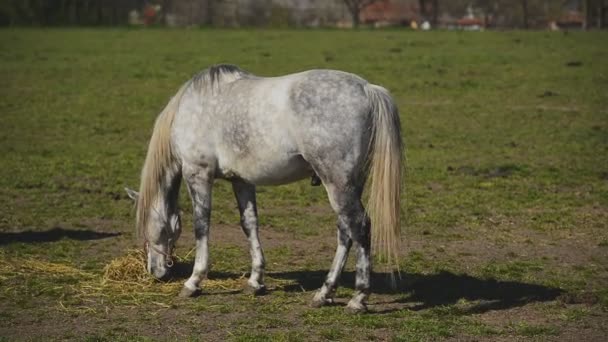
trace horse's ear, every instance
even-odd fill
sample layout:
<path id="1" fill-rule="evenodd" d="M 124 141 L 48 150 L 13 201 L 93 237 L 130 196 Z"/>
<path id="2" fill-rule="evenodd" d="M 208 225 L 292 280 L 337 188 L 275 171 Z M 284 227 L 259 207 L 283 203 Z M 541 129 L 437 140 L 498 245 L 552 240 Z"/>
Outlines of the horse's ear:
<path id="1" fill-rule="evenodd" d="M 139 200 L 138 199 L 139 193 L 136 191 L 127 187 L 124 188 L 124 189 L 126 192 L 129 198 L 130 198 L 135 201 Z"/>

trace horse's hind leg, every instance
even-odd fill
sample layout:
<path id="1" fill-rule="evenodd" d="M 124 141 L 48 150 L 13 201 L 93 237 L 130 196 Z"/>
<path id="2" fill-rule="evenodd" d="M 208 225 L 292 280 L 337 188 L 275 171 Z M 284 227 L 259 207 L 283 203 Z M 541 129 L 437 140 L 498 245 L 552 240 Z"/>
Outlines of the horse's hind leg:
<path id="1" fill-rule="evenodd" d="M 258 230 L 258 220 L 256 200 L 255 186 L 244 182 L 234 181 L 232 183 L 239 209 L 241 220 L 241 226 L 250 243 L 250 253 L 252 260 L 252 266 L 251 275 L 248 281 L 249 288 L 256 296 L 264 293 L 266 288 L 263 282 L 265 263 L 263 252 L 259 239 Z"/>
<path id="2" fill-rule="evenodd" d="M 337 226 L 337 247 L 333 262 L 324 284 L 321 288 L 315 295 L 311 304 L 314 307 L 320 307 L 326 304 L 333 302 L 333 296 L 334 296 L 338 281 L 344 266 L 350 249 L 352 245 L 352 240 L 350 237 L 348 226 L 339 219 Z"/>
<path id="3" fill-rule="evenodd" d="M 331 184 L 325 184 L 331 205 L 338 216 L 338 246 L 332 267 L 322 288 L 318 291 L 313 299 L 313 306 L 319 306 L 330 301 L 345 263 L 347 255 L 353 240 L 356 244 L 357 256 L 355 294 L 348 304 L 347 310 L 351 312 L 362 312 L 366 310 L 366 301 L 370 291 L 370 247 L 369 220 L 361 203 L 361 190 L 354 186 L 338 186 Z"/>

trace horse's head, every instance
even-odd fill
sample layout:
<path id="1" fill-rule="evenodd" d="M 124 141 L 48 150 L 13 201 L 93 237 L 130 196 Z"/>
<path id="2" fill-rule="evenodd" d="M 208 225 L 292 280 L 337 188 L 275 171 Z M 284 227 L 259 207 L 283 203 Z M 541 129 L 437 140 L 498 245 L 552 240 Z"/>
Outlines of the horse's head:
<path id="1" fill-rule="evenodd" d="M 149 218 L 146 226 L 143 230 L 144 246 L 147 257 L 147 271 L 159 280 L 167 277 L 174 262 L 173 255 L 175 244 L 181 233 L 181 219 L 179 210 L 176 210 L 172 213 L 165 215 L 155 210 L 150 212 Z M 139 195 L 137 191 L 125 187 L 126 194 L 137 203 Z"/>

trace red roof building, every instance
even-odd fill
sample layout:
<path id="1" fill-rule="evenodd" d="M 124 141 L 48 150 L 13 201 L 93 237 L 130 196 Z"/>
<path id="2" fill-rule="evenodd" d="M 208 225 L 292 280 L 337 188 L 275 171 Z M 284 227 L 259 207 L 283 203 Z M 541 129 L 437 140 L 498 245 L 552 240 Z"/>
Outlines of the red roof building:
<path id="1" fill-rule="evenodd" d="M 419 21 L 419 14 L 418 1 L 395 1 L 386 0 L 375 2 L 364 8 L 361 12 L 360 17 L 362 23 L 378 23 L 382 22 L 396 25 L 399 24 L 408 24 L 413 20 Z"/>

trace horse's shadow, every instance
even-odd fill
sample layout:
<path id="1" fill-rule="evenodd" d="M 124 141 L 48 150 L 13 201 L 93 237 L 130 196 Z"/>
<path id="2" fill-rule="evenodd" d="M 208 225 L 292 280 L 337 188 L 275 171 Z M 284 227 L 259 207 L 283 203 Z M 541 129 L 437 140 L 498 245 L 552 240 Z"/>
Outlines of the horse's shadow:
<path id="1" fill-rule="evenodd" d="M 492 279 L 477 278 L 466 274 L 457 274 L 445 271 L 433 274 L 402 273 L 400 278 L 396 279 L 396 286 L 391 286 L 390 277 L 385 273 L 372 273 L 372 294 L 402 295 L 395 299 L 377 304 L 387 304 L 388 309 L 377 310 L 376 313 L 386 313 L 406 308 L 410 310 L 419 310 L 455 304 L 464 299 L 471 304 L 460 310 L 463 314 L 481 313 L 492 310 L 499 310 L 522 306 L 530 303 L 551 301 L 556 299 L 564 292 L 560 289 L 546 286 L 515 281 L 503 281 Z M 313 291 L 319 288 L 323 283 L 327 273 L 326 269 L 307 271 L 271 272 L 266 275 L 271 278 L 289 281 L 289 284 L 280 286 L 270 292 L 278 290 L 289 292 Z M 192 263 L 186 262 L 177 262 L 173 270 L 173 279 L 186 279 L 192 271 Z M 343 272 L 339 286 L 353 289 L 355 281 L 355 272 Z M 208 275 L 210 279 L 229 279 L 240 278 L 242 274 L 227 272 L 211 271 Z M 236 293 L 241 291 L 232 291 Z"/>
<path id="2" fill-rule="evenodd" d="M 18 242 L 29 243 L 36 243 L 53 242 L 58 241 L 64 238 L 81 241 L 103 239 L 121 235 L 121 233 L 114 233 L 98 232 L 91 230 L 77 230 L 67 229 L 59 227 L 56 227 L 49 230 L 39 231 L 29 230 L 31 231 L 13 232 L 0 232 L 0 245 L 5 245 Z"/>
<path id="3" fill-rule="evenodd" d="M 403 294 L 399 298 L 382 304 L 404 304 L 399 308 L 394 308 L 383 311 L 384 313 L 401 309 L 405 306 L 411 310 L 420 310 L 429 308 L 455 304 L 464 299 L 472 303 L 464 309 L 462 313 L 480 313 L 492 310 L 506 309 L 525 305 L 529 303 L 551 301 L 556 299 L 563 293 L 561 289 L 515 281 L 501 281 L 493 279 L 485 279 L 443 271 L 435 274 L 402 273 L 393 288 L 390 284 L 389 275 L 384 273 L 372 273 L 372 292 L 378 294 L 390 294 L 394 295 Z M 269 277 L 294 281 L 295 282 L 282 288 L 285 292 L 297 292 L 313 290 L 321 286 L 326 276 L 326 271 L 302 271 L 270 273 Z M 353 272 L 343 272 L 340 285 L 353 289 L 355 280 Z"/>

